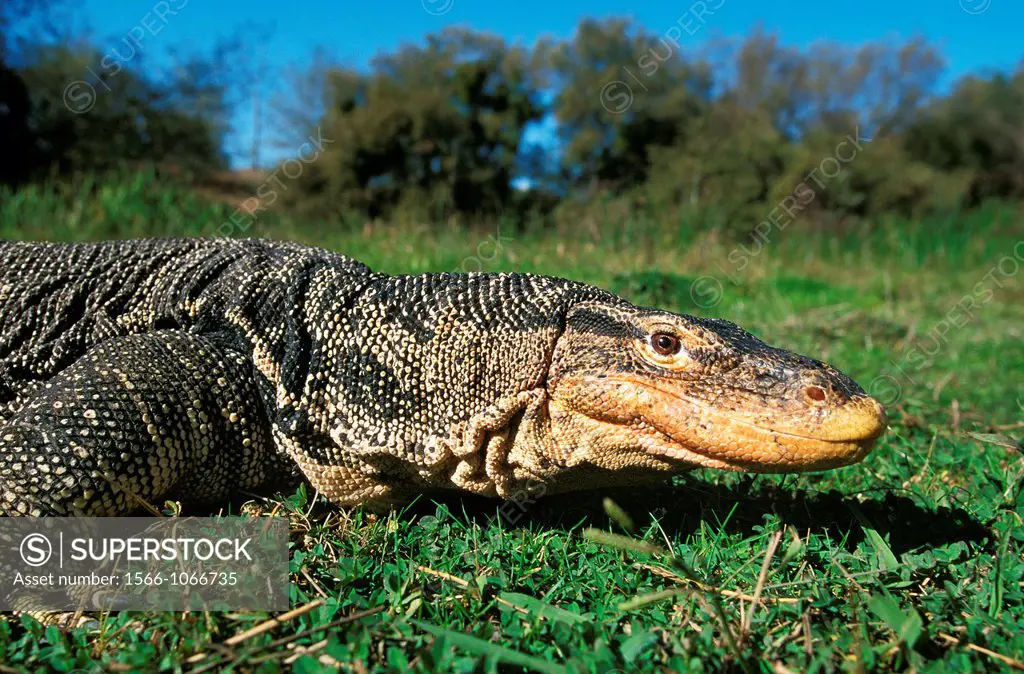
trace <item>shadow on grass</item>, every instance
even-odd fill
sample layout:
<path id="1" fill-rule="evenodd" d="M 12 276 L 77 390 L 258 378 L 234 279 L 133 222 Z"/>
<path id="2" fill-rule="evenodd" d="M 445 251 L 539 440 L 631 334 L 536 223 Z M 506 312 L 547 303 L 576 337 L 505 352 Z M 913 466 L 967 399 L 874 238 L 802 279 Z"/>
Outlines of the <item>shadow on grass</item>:
<path id="1" fill-rule="evenodd" d="M 702 522 L 730 533 L 749 535 L 773 512 L 801 534 L 809 530 L 824 533 L 851 551 L 865 538 L 864 525 L 874 528 L 885 537 L 896 555 L 919 548 L 941 546 L 956 542 L 981 543 L 994 540 L 990 530 L 967 511 L 959 507 L 928 506 L 909 496 L 890 492 L 862 499 L 836 491 L 818 492 L 797 490 L 746 480 L 738 484 L 724 485 L 686 478 L 681 484 L 553 495 L 522 504 L 522 508 L 491 499 L 447 493 L 422 498 L 404 511 L 404 517 L 432 515 L 441 504 L 456 516 L 464 515 L 472 523 L 485 526 L 499 517 L 506 528 L 572 528 L 589 526 L 616 530 L 602 506 L 603 497 L 610 497 L 633 518 L 638 528 L 644 528 L 653 516 L 670 537 L 685 537 L 699 529 Z"/>
<path id="2" fill-rule="evenodd" d="M 710 483 L 695 477 L 685 477 L 674 484 L 582 491 L 512 502 L 449 491 L 426 494 L 398 510 L 400 519 L 409 520 L 435 515 L 440 505 L 454 516 L 482 528 L 499 522 L 505 529 L 555 529 L 568 530 L 591 527 L 621 531 L 604 511 L 603 498 L 609 497 L 631 516 L 639 530 L 646 528 L 653 518 L 670 537 L 684 539 L 705 525 L 747 537 L 765 524 L 766 517 L 773 513 L 802 535 L 809 530 L 824 535 L 851 552 L 865 539 L 865 525 L 887 538 L 890 549 L 897 555 L 916 549 L 938 547 L 958 542 L 991 545 L 995 538 L 989 527 L 963 508 L 927 505 L 918 497 L 881 490 L 860 498 L 834 490 L 796 489 L 758 480 L 753 475 L 732 484 Z M 227 507 L 193 509 L 191 515 L 235 514 L 248 496 L 237 495 Z M 324 516 L 335 507 L 319 499 L 308 514 L 313 520 Z"/>

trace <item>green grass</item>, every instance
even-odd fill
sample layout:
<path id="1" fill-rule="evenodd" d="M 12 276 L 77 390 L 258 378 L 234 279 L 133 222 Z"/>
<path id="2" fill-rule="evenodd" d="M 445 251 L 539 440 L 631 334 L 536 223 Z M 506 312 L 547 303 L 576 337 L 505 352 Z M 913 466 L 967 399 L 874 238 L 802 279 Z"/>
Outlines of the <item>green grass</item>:
<path id="1" fill-rule="evenodd" d="M 46 632 L 29 618 L 0 621 L 0 649 L 7 667 L 62 671 L 117 666 L 126 669 L 318 670 L 320 658 L 364 663 L 352 671 L 519 671 L 524 667 L 550 672 L 717 671 L 970 671 L 1007 668 L 994 654 L 1024 660 L 1024 457 L 1014 449 L 1024 418 L 1024 274 L 989 273 L 1024 237 L 1020 216 L 1012 209 L 995 209 L 927 222 L 891 222 L 834 236 L 810 235 L 801 221 L 772 237 L 741 271 L 729 258 L 738 245 L 711 232 L 680 231 L 678 223 L 637 220 L 557 233 L 503 230 L 502 250 L 482 244 L 494 230 L 443 227 L 300 223 L 268 212 L 249 228 L 248 235 L 296 239 L 344 251 L 385 272 L 416 272 L 461 268 L 549 273 L 596 283 L 641 303 L 732 319 L 766 340 L 832 362 L 886 400 L 892 417 L 891 431 L 865 463 L 828 473 L 794 476 L 753 476 L 700 470 L 658 488 L 557 496 L 530 503 L 518 518 L 499 516 L 497 502 L 455 495 L 419 501 L 383 518 L 309 501 L 305 489 L 278 498 L 293 521 L 292 601 L 296 607 L 320 598 L 324 605 L 230 650 L 217 646 L 265 615 L 126 613 L 102 616 L 100 631 Z M 212 235 L 232 209 L 207 203 L 188 192 L 160 188 L 142 175 L 119 184 L 82 184 L 58 194 L 43 190 L 0 196 L 0 238 L 77 240 L 144 235 Z M 965 295 L 992 296 L 946 331 L 935 347 L 929 337 Z M 326 645 L 286 666 L 296 647 L 324 641 Z M 374 613 L 328 629 L 311 631 L 363 610 Z M 631 542 L 586 534 L 589 528 L 626 536 Z M 182 662 L 200 651 L 211 655 L 192 666 Z M 935 351 L 926 362 L 910 354 Z"/>

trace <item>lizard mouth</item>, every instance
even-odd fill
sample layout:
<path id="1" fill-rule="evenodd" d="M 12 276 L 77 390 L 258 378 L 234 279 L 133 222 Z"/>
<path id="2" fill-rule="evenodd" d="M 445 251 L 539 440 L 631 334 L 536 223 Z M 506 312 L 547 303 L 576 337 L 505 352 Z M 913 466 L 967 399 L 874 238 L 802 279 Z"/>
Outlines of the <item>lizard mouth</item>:
<path id="1" fill-rule="evenodd" d="M 867 395 L 856 395 L 838 404 L 818 406 L 767 407 L 752 397 L 737 397 L 726 402 L 723 398 L 710 402 L 664 390 L 651 382 L 628 378 L 618 378 L 611 384 L 617 388 L 617 395 L 602 396 L 603 406 L 576 410 L 603 424 L 631 427 L 638 438 L 637 444 L 646 454 L 673 462 L 730 470 L 769 473 L 818 471 L 853 464 L 867 456 L 888 425 L 882 405 Z M 619 404 L 608 405 L 608 400 L 616 400 Z M 617 436 L 622 432 L 607 430 Z"/>
<path id="2" fill-rule="evenodd" d="M 757 472 L 799 472 L 823 470 L 857 463 L 868 455 L 888 425 L 882 406 L 868 396 L 858 397 L 824 413 L 800 414 L 772 416 L 714 409 L 697 401 L 673 396 L 650 415 L 650 425 L 671 440 L 670 446 L 658 448 L 665 457 L 692 460 L 696 454 L 703 465 Z"/>
<path id="3" fill-rule="evenodd" d="M 763 473 L 786 472 L 809 472 L 830 469 L 857 463 L 869 454 L 881 432 L 874 435 L 843 440 L 827 440 L 816 437 L 783 433 L 735 420 L 731 420 L 718 426 L 716 431 L 699 438 L 675 436 L 656 425 L 647 425 L 654 437 L 646 448 L 649 453 L 669 459 L 713 468 Z"/>

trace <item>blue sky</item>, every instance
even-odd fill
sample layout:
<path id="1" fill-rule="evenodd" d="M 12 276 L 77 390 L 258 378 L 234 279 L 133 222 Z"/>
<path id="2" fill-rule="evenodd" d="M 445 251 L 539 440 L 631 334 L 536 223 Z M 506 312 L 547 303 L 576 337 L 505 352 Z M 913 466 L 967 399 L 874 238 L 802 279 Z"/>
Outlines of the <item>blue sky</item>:
<path id="1" fill-rule="evenodd" d="M 655 33 L 662 34 L 689 10 L 694 1 L 550 0 L 517 0 L 513 3 L 484 0 L 323 0 L 282 2 L 278 0 L 88 0 L 72 5 L 78 21 L 87 25 L 100 48 L 119 45 L 124 36 L 145 22 L 150 31 L 141 42 L 147 58 L 159 59 L 169 46 L 200 49 L 244 23 L 272 26 L 271 38 L 251 46 L 254 54 L 267 61 L 271 72 L 307 62 L 315 47 L 324 47 L 343 63 L 364 66 L 375 54 L 421 38 L 428 33 L 456 25 L 492 32 L 529 45 L 542 36 L 569 37 L 583 17 L 631 16 Z M 720 5 L 703 30 L 686 39 L 695 46 L 712 36 L 744 36 L 760 25 L 789 44 L 803 45 L 826 39 L 856 44 L 872 40 L 922 35 L 942 48 L 948 62 L 950 80 L 970 71 L 1013 68 L 1024 56 L 1024 2 L 1020 0 L 848 0 L 839 2 L 795 0 L 705 0 L 708 6 Z M 238 131 L 243 142 L 249 128 L 247 110 L 239 112 Z M 165 14 L 161 22 L 153 12 Z"/>

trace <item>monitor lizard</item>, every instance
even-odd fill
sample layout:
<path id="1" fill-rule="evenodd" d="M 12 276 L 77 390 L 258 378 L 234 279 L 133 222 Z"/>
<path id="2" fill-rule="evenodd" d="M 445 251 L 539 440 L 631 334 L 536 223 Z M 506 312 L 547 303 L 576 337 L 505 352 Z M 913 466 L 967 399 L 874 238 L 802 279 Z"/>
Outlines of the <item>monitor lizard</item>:
<path id="1" fill-rule="evenodd" d="M 751 472 L 796 472 L 828 469 L 861 461 L 887 426 L 884 409 L 849 377 L 822 362 L 768 345 L 730 322 L 640 307 L 597 287 L 554 277 L 514 273 L 384 275 L 342 254 L 285 242 L 223 239 L 151 239 L 79 244 L 0 242 L 0 512 L 10 515 L 120 515 L 165 498 L 206 503 L 302 476 L 336 505 L 386 508 L 433 489 L 455 489 L 496 497 L 640 484 L 699 466 Z"/>

